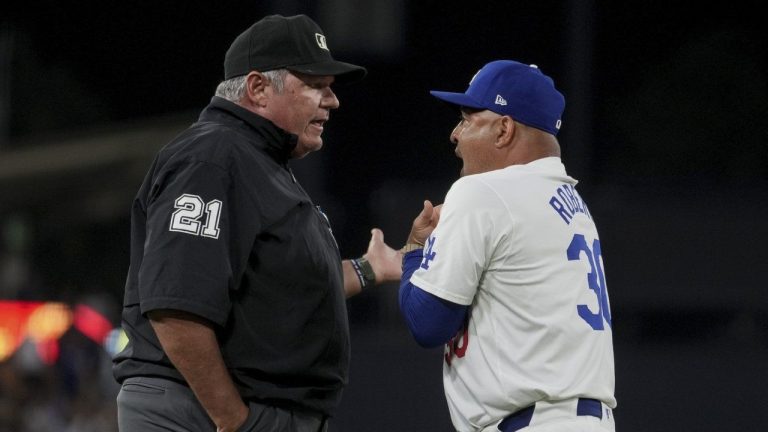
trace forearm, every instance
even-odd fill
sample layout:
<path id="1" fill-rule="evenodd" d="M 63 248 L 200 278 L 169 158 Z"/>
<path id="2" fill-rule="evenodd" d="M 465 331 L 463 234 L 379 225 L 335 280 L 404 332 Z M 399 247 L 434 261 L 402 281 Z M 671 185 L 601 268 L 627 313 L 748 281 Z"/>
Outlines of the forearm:
<path id="1" fill-rule="evenodd" d="M 464 321 L 468 311 L 468 306 L 454 303 L 440 298 L 421 289 L 410 282 L 410 277 L 418 267 L 422 257 L 421 249 L 406 253 L 403 262 L 403 273 L 399 293 L 399 303 L 401 312 L 412 335 L 419 345 L 429 348 L 444 344 L 457 333 Z"/>
<path id="2" fill-rule="evenodd" d="M 344 274 L 344 287 L 347 298 L 359 293 L 364 289 L 381 283 L 399 280 L 401 274 L 400 263 L 401 253 L 385 246 L 383 255 L 380 251 L 372 251 L 371 247 L 366 254 L 361 257 L 342 261 L 342 266 Z"/>
<path id="3" fill-rule="evenodd" d="M 215 333 L 208 323 L 202 319 L 189 314 L 173 311 L 154 311 L 149 314 L 152 325 L 165 352 L 178 371 L 182 374 L 199 401 L 220 432 L 233 431 L 246 420 L 248 410 L 232 380 L 222 358 Z"/>

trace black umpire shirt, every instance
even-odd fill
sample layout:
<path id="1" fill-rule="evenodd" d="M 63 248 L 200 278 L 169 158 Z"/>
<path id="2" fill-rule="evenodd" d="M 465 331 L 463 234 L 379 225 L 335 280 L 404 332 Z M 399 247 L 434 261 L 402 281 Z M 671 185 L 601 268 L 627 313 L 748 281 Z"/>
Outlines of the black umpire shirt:
<path id="1" fill-rule="evenodd" d="M 125 289 L 122 324 L 130 342 L 114 359 L 114 376 L 120 382 L 132 376 L 157 376 L 185 382 L 163 351 L 145 313 L 161 309 L 182 310 L 214 322 L 224 361 L 243 398 L 332 414 L 347 378 L 350 353 L 348 325 L 340 255 L 326 217 L 315 207 L 286 165 L 297 139 L 260 116 L 222 98 L 214 97 L 195 123 L 158 152 L 133 204 L 130 267 Z"/>

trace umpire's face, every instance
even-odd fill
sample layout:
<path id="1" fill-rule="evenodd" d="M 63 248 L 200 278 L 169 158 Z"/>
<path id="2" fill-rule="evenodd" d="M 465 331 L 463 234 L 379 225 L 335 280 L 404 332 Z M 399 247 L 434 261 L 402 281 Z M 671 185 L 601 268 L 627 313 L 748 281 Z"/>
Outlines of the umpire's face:
<path id="1" fill-rule="evenodd" d="M 339 102 L 335 94 L 330 87 L 334 80 L 334 76 L 316 76 L 303 74 L 296 72 L 289 72 L 285 78 L 283 91 L 279 93 L 271 91 L 269 104 L 270 118 L 278 127 L 298 136 L 298 143 L 292 154 L 293 158 L 300 158 L 313 151 L 319 150 L 323 145 L 322 136 L 324 125 L 329 119 L 331 109 L 339 108 Z"/>
<path id="2" fill-rule="evenodd" d="M 460 121 L 451 133 L 450 139 L 456 146 L 455 153 L 463 162 L 461 176 L 476 174 L 502 168 L 498 146 L 498 142 L 502 116 L 488 110 L 480 110 L 462 107 Z"/>

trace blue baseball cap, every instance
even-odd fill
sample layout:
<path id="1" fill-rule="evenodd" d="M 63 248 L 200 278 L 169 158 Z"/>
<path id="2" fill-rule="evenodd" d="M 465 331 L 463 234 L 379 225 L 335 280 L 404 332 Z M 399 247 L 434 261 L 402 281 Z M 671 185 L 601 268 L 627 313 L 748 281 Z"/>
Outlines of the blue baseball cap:
<path id="1" fill-rule="evenodd" d="M 430 91 L 430 94 L 439 99 L 457 105 L 477 109 L 486 109 L 501 115 L 506 115 L 523 124 L 557 135 L 561 125 L 561 118 L 565 105 L 564 97 L 554 86 L 553 80 L 541 72 L 536 65 L 528 65 L 510 60 L 498 60 L 486 64 L 474 75 L 465 93 L 456 93 L 440 91 Z"/>

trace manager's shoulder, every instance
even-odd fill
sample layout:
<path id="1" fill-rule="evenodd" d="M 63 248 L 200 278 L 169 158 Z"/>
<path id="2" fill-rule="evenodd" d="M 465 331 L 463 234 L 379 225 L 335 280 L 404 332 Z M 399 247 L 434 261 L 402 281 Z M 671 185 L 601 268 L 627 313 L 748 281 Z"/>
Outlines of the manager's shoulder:
<path id="1" fill-rule="evenodd" d="M 456 180 L 451 186 L 448 192 L 446 199 L 452 198 L 456 199 L 459 198 L 470 201 L 477 200 L 481 200 L 490 193 L 492 193 L 492 189 L 489 184 L 486 173 L 479 174 L 467 175 Z"/>

